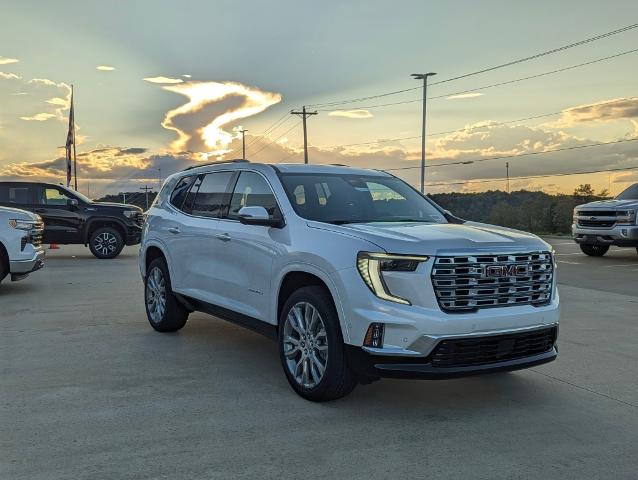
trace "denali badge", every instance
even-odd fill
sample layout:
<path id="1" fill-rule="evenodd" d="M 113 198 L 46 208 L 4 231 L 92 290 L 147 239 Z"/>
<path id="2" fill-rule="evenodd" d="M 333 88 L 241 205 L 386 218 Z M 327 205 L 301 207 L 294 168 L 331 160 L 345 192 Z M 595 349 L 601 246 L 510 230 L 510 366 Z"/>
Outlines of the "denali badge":
<path id="1" fill-rule="evenodd" d="M 531 264 L 512 264 L 508 265 L 485 265 L 483 268 L 482 276 L 486 278 L 517 277 L 524 277 L 529 275 L 531 268 Z"/>

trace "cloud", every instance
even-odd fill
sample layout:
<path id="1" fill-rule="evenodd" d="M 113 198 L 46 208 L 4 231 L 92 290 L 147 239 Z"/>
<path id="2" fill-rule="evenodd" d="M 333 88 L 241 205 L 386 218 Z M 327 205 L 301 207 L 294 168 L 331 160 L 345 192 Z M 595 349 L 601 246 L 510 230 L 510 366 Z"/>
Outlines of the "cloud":
<path id="1" fill-rule="evenodd" d="M 590 104 L 582 105 L 570 108 L 563 111 L 560 118 L 556 122 L 547 125 L 558 128 L 565 127 L 571 127 L 581 123 L 590 122 L 606 122 L 624 119 L 638 119 L 638 97 L 630 98 L 619 98 Z"/>
<path id="2" fill-rule="evenodd" d="M 13 58 L 9 58 L 0 56 L 0 65 L 5 65 L 18 63 L 20 61 L 17 59 Z"/>
<path id="3" fill-rule="evenodd" d="M 18 80 L 22 78 L 22 77 L 16 74 L 12 73 L 8 73 L 0 72 L 0 79 L 14 79 Z"/>
<path id="4" fill-rule="evenodd" d="M 21 119 L 27 121 L 38 121 L 40 122 L 48 120 L 54 118 L 56 118 L 56 115 L 51 113 L 43 112 L 30 116 L 24 116 L 18 117 Z"/>
<path id="5" fill-rule="evenodd" d="M 192 78 L 192 75 L 188 74 L 183 74 L 182 76 L 186 78 L 190 78 L 188 79 Z"/>
<path id="6" fill-rule="evenodd" d="M 178 78 L 174 78 L 162 76 L 158 76 L 156 77 L 148 77 L 144 78 L 144 80 L 151 83 L 164 84 L 176 84 L 181 83 L 184 81 L 182 79 Z"/>
<path id="7" fill-rule="evenodd" d="M 46 100 L 46 103 L 53 105 L 62 106 L 66 108 L 68 108 L 68 102 L 65 98 L 55 97 L 50 99 Z"/>
<path id="8" fill-rule="evenodd" d="M 171 143 L 171 151 L 198 150 L 207 150 L 210 155 L 221 155 L 229 152 L 228 146 L 239 135 L 225 131 L 222 127 L 240 119 L 255 115 L 280 102 L 282 98 L 280 94 L 267 92 L 235 82 L 204 82 L 195 81 L 174 85 L 168 85 L 161 87 L 165 90 L 182 95 L 188 98 L 188 102 L 168 112 L 162 122 L 162 126 L 177 133 L 178 139 Z M 195 119 L 194 123 L 184 125 L 184 118 L 189 116 Z M 212 112 L 208 113 L 207 109 L 213 108 Z"/>
<path id="9" fill-rule="evenodd" d="M 56 86 L 59 85 L 55 82 L 49 79 L 43 78 L 35 78 L 28 81 L 29 84 L 37 84 L 49 86 Z"/>
<path id="10" fill-rule="evenodd" d="M 446 97 L 446 100 L 464 99 L 473 98 L 479 97 L 484 95 L 485 94 L 478 92 L 474 92 L 476 93 L 470 93 L 453 95 Z"/>
<path id="11" fill-rule="evenodd" d="M 372 118 L 373 114 L 367 110 L 363 109 L 355 109 L 351 110 L 338 110 L 329 112 L 329 116 L 341 117 L 345 118 L 356 119 L 361 119 Z"/>
<path id="12" fill-rule="evenodd" d="M 111 71 L 115 70 L 115 67 L 111 66 L 104 65 L 100 65 L 96 67 L 97 70 L 102 71 Z"/>

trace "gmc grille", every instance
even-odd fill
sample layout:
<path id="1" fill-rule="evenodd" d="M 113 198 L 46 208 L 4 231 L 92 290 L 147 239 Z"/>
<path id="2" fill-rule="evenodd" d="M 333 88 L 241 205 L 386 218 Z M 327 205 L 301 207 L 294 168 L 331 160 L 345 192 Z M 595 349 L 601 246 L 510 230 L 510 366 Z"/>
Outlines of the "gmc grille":
<path id="1" fill-rule="evenodd" d="M 553 260 L 550 252 L 533 252 L 529 253 L 505 254 L 493 254 L 474 256 L 436 256 L 432 273 L 432 282 L 439 306 L 444 311 L 450 313 L 461 313 L 486 308 L 504 307 L 522 305 L 540 306 L 548 304 L 551 300 L 553 281 Z"/>
<path id="2" fill-rule="evenodd" d="M 450 339 L 441 341 L 435 348 L 431 356 L 432 365 L 438 367 L 454 367 L 475 366 L 527 357 L 543 353 L 551 350 L 555 343 L 557 336 L 557 327 L 553 327 L 531 331 L 500 335 L 487 336 L 476 338 Z"/>

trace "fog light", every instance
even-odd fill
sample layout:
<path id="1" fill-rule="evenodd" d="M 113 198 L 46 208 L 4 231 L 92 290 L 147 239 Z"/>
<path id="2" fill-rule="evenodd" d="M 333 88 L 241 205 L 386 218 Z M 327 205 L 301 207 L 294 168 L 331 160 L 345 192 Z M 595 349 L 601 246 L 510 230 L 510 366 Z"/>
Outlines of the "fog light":
<path id="1" fill-rule="evenodd" d="M 376 348 L 383 348 L 384 327 L 384 323 L 372 323 L 369 327 L 365 336 L 364 341 L 364 346 Z"/>

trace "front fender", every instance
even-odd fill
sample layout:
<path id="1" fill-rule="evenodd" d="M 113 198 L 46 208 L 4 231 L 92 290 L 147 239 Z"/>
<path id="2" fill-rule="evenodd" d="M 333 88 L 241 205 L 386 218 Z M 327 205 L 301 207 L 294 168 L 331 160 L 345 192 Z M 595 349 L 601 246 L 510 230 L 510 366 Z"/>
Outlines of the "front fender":
<path id="1" fill-rule="evenodd" d="M 121 227 L 125 231 L 125 235 L 128 230 L 127 226 L 122 220 L 112 217 L 91 217 L 84 225 L 83 239 L 85 245 L 88 245 L 89 239 L 89 233 L 93 224 L 98 223 L 114 223 Z"/>

